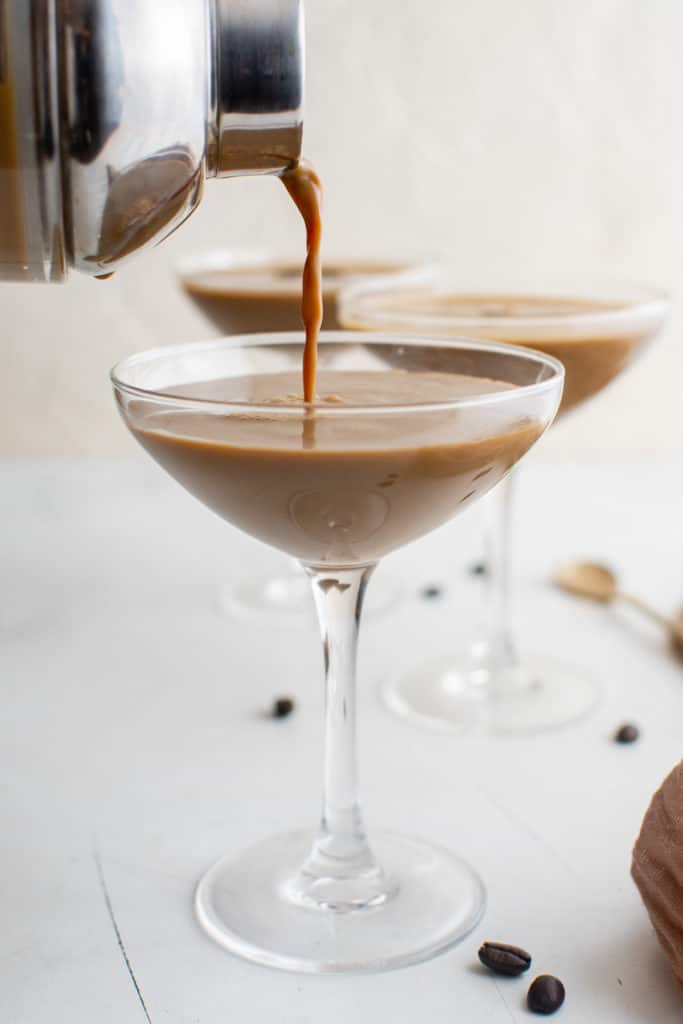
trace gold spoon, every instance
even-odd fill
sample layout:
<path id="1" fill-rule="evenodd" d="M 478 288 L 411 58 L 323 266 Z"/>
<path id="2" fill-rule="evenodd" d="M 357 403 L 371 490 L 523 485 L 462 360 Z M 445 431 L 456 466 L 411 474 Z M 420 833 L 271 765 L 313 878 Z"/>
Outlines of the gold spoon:
<path id="1" fill-rule="evenodd" d="M 589 562 L 572 562 L 560 567 L 553 577 L 554 584 L 567 592 L 605 604 L 609 604 L 617 600 L 626 602 L 666 630 L 673 650 L 679 657 L 683 657 L 683 615 L 679 613 L 674 619 L 664 615 L 634 595 L 619 589 L 616 575 L 607 566 Z"/>

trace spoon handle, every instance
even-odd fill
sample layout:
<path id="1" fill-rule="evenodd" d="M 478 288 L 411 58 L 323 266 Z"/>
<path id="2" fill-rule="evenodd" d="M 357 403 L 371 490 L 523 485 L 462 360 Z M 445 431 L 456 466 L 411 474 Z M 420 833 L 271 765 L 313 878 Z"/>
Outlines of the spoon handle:
<path id="1" fill-rule="evenodd" d="M 671 620 L 666 616 L 662 614 L 636 596 L 631 594 L 619 591 L 618 597 L 638 610 L 643 614 L 666 629 L 670 629 L 672 625 Z"/>

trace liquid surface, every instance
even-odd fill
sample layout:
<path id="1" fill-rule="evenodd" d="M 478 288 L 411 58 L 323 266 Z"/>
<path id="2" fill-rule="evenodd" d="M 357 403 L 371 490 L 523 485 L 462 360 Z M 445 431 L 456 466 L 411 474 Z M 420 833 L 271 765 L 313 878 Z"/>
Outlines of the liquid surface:
<path id="1" fill-rule="evenodd" d="M 269 262 L 220 267 L 210 267 L 184 273 L 182 282 L 185 289 L 193 296 L 211 296 L 223 302 L 229 302 L 239 298 L 251 298 L 258 302 L 276 299 L 289 299 L 298 303 L 301 298 L 301 262 L 286 260 L 276 260 Z M 408 269 L 408 265 L 400 262 L 349 260 L 325 260 L 322 269 L 323 295 L 325 302 L 335 297 L 341 287 L 362 277 L 396 273 Z M 341 327 L 337 320 L 335 329 Z"/>
<path id="2" fill-rule="evenodd" d="M 545 425 L 524 415 L 521 404 L 513 400 L 472 407 L 346 413 L 342 410 L 356 405 L 451 401 L 455 398 L 517 389 L 508 384 L 452 374 L 385 369 L 380 372 L 322 371 L 317 386 L 322 399 L 316 408 L 314 438 L 306 437 L 307 413 L 293 389 L 301 386 L 296 373 L 256 375 L 182 386 L 182 395 L 216 401 L 257 401 L 267 408 L 230 413 L 204 405 L 196 409 L 160 407 L 144 399 L 134 399 L 125 408 L 129 425 L 142 446 L 189 491 L 224 518 L 254 536 L 310 564 L 345 566 L 369 563 L 438 526 L 494 485 L 537 439 Z"/>
<path id="3" fill-rule="evenodd" d="M 507 321 L 525 320 L 558 319 L 621 311 L 628 308 L 628 304 L 612 301 L 557 295 L 511 294 L 489 292 L 491 293 L 449 293 L 437 295 L 427 295 L 416 293 L 398 297 L 386 306 L 393 311 L 411 311 L 439 316 L 464 317 L 470 319 L 503 319 Z"/>
<path id="4" fill-rule="evenodd" d="M 614 331 L 596 330 L 591 317 L 628 311 L 628 304 L 566 296 L 509 295 L 501 293 L 473 294 L 456 293 L 436 295 L 408 291 L 394 297 L 378 294 L 375 310 L 369 296 L 367 309 L 375 316 L 386 314 L 386 327 L 408 330 L 410 317 L 426 317 L 420 329 L 427 332 L 482 338 L 520 345 L 546 353 L 560 360 L 565 368 L 565 386 L 560 412 L 566 412 L 595 395 L 620 374 L 655 333 L 656 329 L 614 327 Z M 433 327 L 429 326 L 429 317 L 435 317 Z M 546 327 L 542 322 L 547 319 L 553 322 Z M 400 326 L 401 315 L 408 321 Z"/>
<path id="5" fill-rule="evenodd" d="M 300 262 L 277 261 L 269 263 L 199 270 L 186 273 L 182 280 L 183 288 L 193 301 L 222 334 L 263 333 L 273 331 L 296 331 L 301 329 L 302 268 Z M 384 261 L 325 261 L 322 270 L 323 318 L 322 330 L 339 330 L 342 326 L 338 311 L 338 295 L 342 287 L 364 277 L 389 274 L 408 269 L 405 263 L 388 263 Z"/>

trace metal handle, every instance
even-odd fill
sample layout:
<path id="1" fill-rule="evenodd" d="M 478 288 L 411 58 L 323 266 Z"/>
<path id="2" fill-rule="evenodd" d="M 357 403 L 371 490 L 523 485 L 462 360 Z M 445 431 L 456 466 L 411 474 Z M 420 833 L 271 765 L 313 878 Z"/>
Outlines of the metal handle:
<path id="1" fill-rule="evenodd" d="M 0 280 L 58 281 L 64 278 L 66 264 L 63 225 L 61 167 L 58 145 L 58 122 L 54 0 L 2 0 L 0 7 L 0 214 Z"/>

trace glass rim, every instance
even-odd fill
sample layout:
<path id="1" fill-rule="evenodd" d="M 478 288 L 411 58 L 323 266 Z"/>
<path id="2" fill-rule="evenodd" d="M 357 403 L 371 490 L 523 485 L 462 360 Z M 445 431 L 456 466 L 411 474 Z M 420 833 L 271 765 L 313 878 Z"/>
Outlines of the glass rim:
<path id="1" fill-rule="evenodd" d="M 483 351 L 489 354 L 533 362 L 552 372 L 545 380 L 513 386 L 504 390 L 431 402 L 372 405 L 309 403 L 301 402 L 284 405 L 187 397 L 169 394 L 162 390 L 143 388 L 125 381 L 125 372 L 142 363 L 184 353 L 205 353 L 215 349 L 245 349 L 300 345 L 303 352 L 304 332 L 275 332 L 226 336 L 208 341 L 158 347 L 128 356 L 114 365 L 110 372 L 110 381 L 117 392 L 177 408 L 209 410 L 213 413 L 256 413 L 270 417 L 301 417 L 302 411 L 315 411 L 316 415 L 331 416 L 378 415 L 444 411 L 509 402 L 522 396 L 540 395 L 563 385 L 565 372 L 562 362 L 544 353 L 516 345 L 482 339 L 413 336 L 400 333 L 366 332 L 340 331 L 321 331 L 319 341 L 321 346 L 339 344 L 451 348 Z"/>
<path id="2" fill-rule="evenodd" d="M 624 278 L 580 272 L 530 274 L 529 286 L 520 285 L 518 274 L 508 284 L 503 274 L 498 281 L 494 271 L 491 281 L 482 286 L 478 277 L 472 282 L 454 266 L 447 263 L 433 263 L 383 277 L 377 275 L 341 287 L 338 298 L 339 315 L 346 327 L 353 330 L 457 331 L 466 336 L 468 330 L 508 331 L 507 338 L 537 340 L 540 333 L 553 331 L 552 340 L 571 340 L 575 336 L 596 328 L 599 335 L 608 336 L 629 324 L 630 329 L 664 319 L 671 308 L 671 296 L 666 290 Z M 534 316 L 490 316 L 419 312 L 410 309 L 393 311 L 373 305 L 379 298 L 400 295 L 403 288 L 421 288 L 426 296 L 450 290 L 442 285 L 451 274 L 453 282 L 452 292 L 461 292 L 473 297 L 490 295 L 496 292 L 514 297 L 535 295 L 539 298 L 577 298 L 576 292 L 585 289 L 585 295 L 597 301 L 604 299 L 610 289 L 623 293 L 623 300 L 608 308 L 571 313 Z"/>
<path id="3" fill-rule="evenodd" d="M 304 257 L 256 247 L 231 248 L 221 247 L 188 254 L 176 263 L 175 270 L 176 276 L 183 288 L 193 294 L 215 293 L 210 285 L 196 287 L 193 279 L 205 274 L 225 273 L 236 277 L 235 285 L 239 284 L 239 275 L 259 272 L 274 268 L 299 274 L 298 280 L 280 282 L 276 279 L 265 284 L 259 283 L 249 286 L 242 283 L 240 291 L 257 293 L 264 289 L 270 294 L 300 292 L 300 279 L 304 264 Z M 325 288 L 337 290 L 342 286 L 341 281 L 325 279 L 325 273 L 335 272 L 341 277 L 346 274 L 350 277 L 355 276 L 352 269 L 357 267 L 357 274 L 367 280 L 406 273 L 415 271 L 427 265 L 427 261 L 416 259 L 399 259 L 389 254 L 359 258 L 341 253 L 333 253 L 325 258 L 323 265 L 323 283 Z"/>

